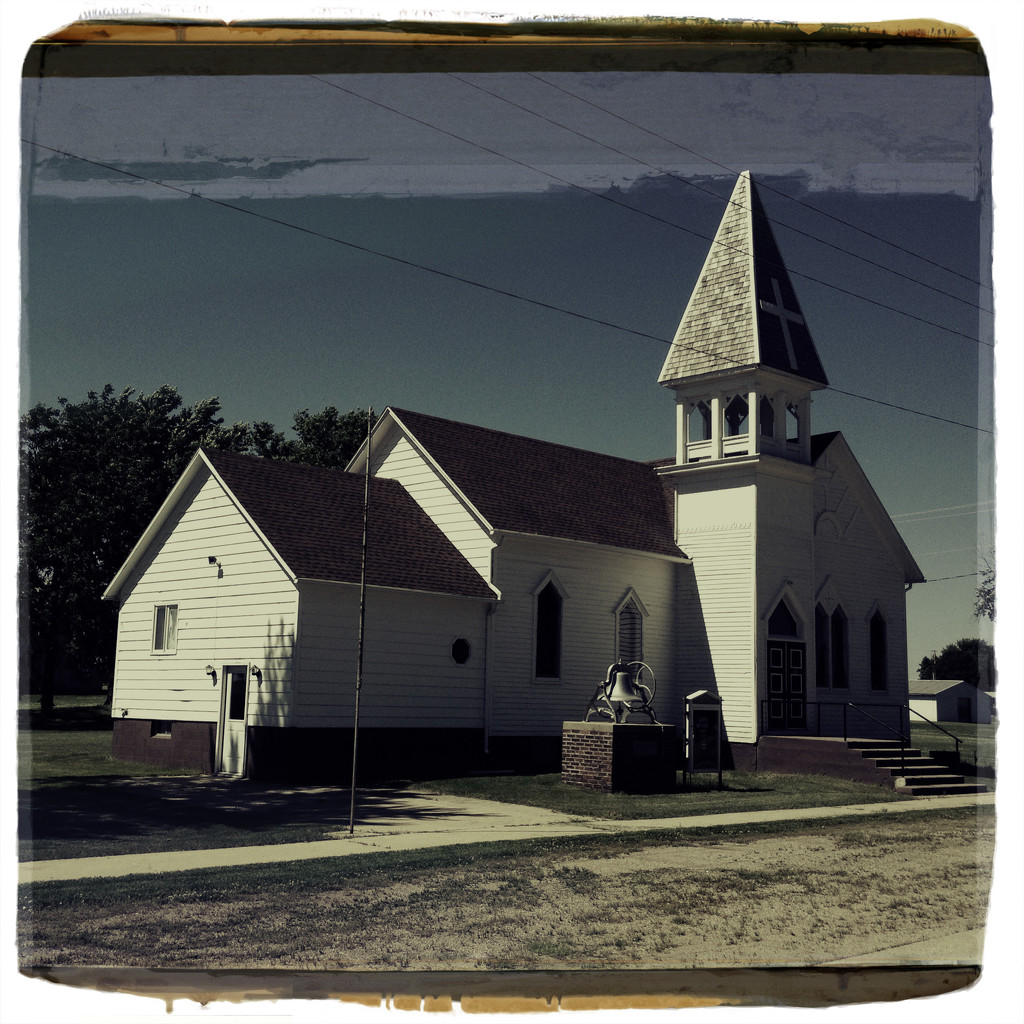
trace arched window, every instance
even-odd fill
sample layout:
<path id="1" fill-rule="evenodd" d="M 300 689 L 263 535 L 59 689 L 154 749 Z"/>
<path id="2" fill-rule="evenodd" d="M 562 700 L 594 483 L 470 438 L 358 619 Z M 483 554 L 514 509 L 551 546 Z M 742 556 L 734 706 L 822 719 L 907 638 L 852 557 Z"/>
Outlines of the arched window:
<path id="1" fill-rule="evenodd" d="M 801 425 L 798 407 L 792 403 L 787 403 L 786 408 L 787 440 L 791 442 L 798 442 L 801 438 Z"/>
<path id="2" fill-rule="evenodd" d="M 760 432 L 762 436 L 769 437 L 774 437 L 774 408 L 771 400 L 767 397 L 762 397 L 760 403 Z"/>
<path id="3" fill-rule="evenodd" d="M 562 596 L 553 581 L 549 581 L 536 596 L 536 640 L 535 673 L 538 678 L 559 678 L 562 631 Z"/>
<path id="4" fill-rule="evenodd" d="M 747 401 L 741 396 L 736 396 L 729 402 L 725 412 L 726 436 L 733 437 L 748 433 L 748 417 L 749 409 Z"/>
<path id="5" fill-rule="evenodd" d="M 643 617 L 635 602 L 631 599 L 626 602 L 618 612 L 618 649 L 617 660 L 621 662 L 643 661 Z"/>
<path id="6" fill-rule="evenodd" d="M 870 640 L 870 677 L 872 690 L 887 690 L 888 671 L 887 624 L 880 611 L 876 610 L 870 620 L 869 628 Z"/>
<path id="7" fill-rule="evenodd" d="M 770 635 L 784 637 L 796 637 L 798 633 L 797 622 L 785 600 L 780 600 L 768 619 L 768 630 Z"/>
<path id="8" fill-rule="evenodd" d="M 830 631 L 829 617 L 823 606 L 819 603 L 815 609 L 815 641 L 816 663 L 816 685 L 823 688 L 831 686 Z"/>
<path id="9" fill-rule="evenodd" d="M 710 440 L 712 435 L 711 426 L 711 411 L 706 403 L 701 402 L 690 412 L 688 424 L 688 441 L 695 442 Z"/>
<path id="10" fill-rule="evenodd" d="M 848 620 L 841 607 L 837 605 L 830 618 L 831 666 L 831 684 L 833 688 L 849 688 L 848 659 Z"/>

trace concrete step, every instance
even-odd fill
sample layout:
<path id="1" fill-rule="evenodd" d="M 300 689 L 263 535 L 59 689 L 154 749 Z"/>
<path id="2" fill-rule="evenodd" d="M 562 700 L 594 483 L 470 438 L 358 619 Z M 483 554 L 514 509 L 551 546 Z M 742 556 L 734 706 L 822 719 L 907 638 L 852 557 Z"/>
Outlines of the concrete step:
<path id="1" fill-rule="evenodd" d="M 981 784 L 965 783 L 960 784 L 938 785 L 918 785 L 906 787 L 905 791 L 911 795 L 916 796 L 957 795 L 967 795 L 987 792 L 987 786 Z"/>
<path id="2" fill-rule="evenodd" d="M 857 749 L 861 756 L 867 758 L 890 758 L 899 756 L 900 749 L 898 746 L 891 748 L 879 748 L 875 747 L 869 748 Z M 904 752 L 906 757 L 923 757 L 921 749 L 909 747 Z"/>
<path id="3" fill-rule="evenodd" d="M 855 750 L 870 749 L 874 748 L 888 750 L 900 748 L 901 743 L 898 739 L 851 739 L 846 741 L 846 744 L 849 749 Z"/>
<path id="4" fill-rule="evenodd" d="M 898 776 L 896 786 L 901 787 L 929 787 L 955 785 L 962 785 L 965 781 L 963 776 L 950 774 L 938 775 L 926 775 L 915 774 Z"/>
<path id="5" fill-rule="evenodd" d="M 921 763 L 915 765 L 912 769 L 914 774 L 918 776 L 943 775 L 951 773 L 951 767 L 935 763 Z M 881 770 L 887 770 L 892 776 L 896 776 L 907 773 L 898 766 L 891 766 Z"/>
<path id="6" fill-rule="evenodd" d="M 937 764 L 929 758 L 918 756 L 908 756 L 904 758 L 896 757 L 874 758 L 876 767 L 884 769 L 893 768 L 898 770 L 902 773 L 906 773 Z M 943 766 L 938 766 L 944 771 L 949 771 Z"/>

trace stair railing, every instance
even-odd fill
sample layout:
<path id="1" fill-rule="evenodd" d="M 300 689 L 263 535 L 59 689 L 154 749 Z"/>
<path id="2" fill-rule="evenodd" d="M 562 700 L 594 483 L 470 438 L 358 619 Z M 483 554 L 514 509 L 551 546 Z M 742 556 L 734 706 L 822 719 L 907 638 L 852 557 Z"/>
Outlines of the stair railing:
<path id="1" fill-rule="evenodd" d="M 938 730 L 953 739 L 955 746 L 955 754 L 957 766 L 961 765 L 960 748 L 961 739 L 945 729 L 907 705 L 907 710 Z"/>
<path id="2" fill-rule="evenodd" d="M 906 772 L 905 758 L 909 736 L 900 731 L 893 728 L 869 713 L 862 706 L 849 702 L 843 702 L 843 739 L 847 741 L 847 708 L 853 708 L 889 732 L 893 733 L 900 738 L 900 772 Z"/>

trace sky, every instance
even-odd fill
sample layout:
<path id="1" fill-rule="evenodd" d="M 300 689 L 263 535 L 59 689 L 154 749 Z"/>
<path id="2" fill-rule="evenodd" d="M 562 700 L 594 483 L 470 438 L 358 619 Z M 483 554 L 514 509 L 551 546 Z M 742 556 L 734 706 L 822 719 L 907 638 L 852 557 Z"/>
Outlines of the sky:
<path id="1" fill-rule="evenodd" d="M 910 592 L 908 668 L 959 637 L 990 634 L 972 615 L 978 560 L 993 549 L 990 100 L 986 79 L 958 76 L 539 72 L 48 79 L 26 81 L 23 98 L 24 298 L 20 408 L 82 398 L 107 383 L 146 392 L 171 383 L 188 403 L 217 395 L 227 420 L 267 420 L 286 430 L 297 410 L 395 405 L 636 459 L 665 457 L 673 447 L 673 396 L 655 381 L 739 171 L 752 171 L 832 386 L 814 399 L 813 430 L 842 430 L 930 582 Z"/>
<path id="2" fill-rule="evenodd" d="M 9 483 L 17 411 L 112 384 L 147 391 L 173 383 L 188 403 L 218 394 L 228 420 L 268 419 L 284 429 L 297 409 L 394 404 L 629 457 L 652 458 L 672 451 L 672 400 L 655 380 L 737 173 L 749 168 L 757 181 L 833 390 L 817 393 L 812 418 L 815 431 L 842 430 L 929 580 L 909 593 L 910 669 L 935 646 L 985 630 L 971 615 L 974 580 L 968 576 L 989 546 L 993 468 L 991 430 L 991 322 L 971 303 L 990 309 L 992 194 L 999 306 L 1000 552 L 1005 592 L 1016 590 L 996 628 L 1002 664 L 1019 670 L 999 694 L 1003 711 L 1019 708 L 1020 404 L 1020 235 L 1021 11 L 1001 0 L 930 1 L 927 14 L 976 28 L 997 80 L 994 184 L 989 181 L 988 96 L 984 80 L 775 75 L 593 76 L 451 79 L 101 80 L 35 83 L 21 95 L 15 73 L 28 40 L 82 13 L 56 0 L 8 0 L 4 6 L 4 304 L 4 481 Z M 899 1020 L 1016 1020 L 1019 931 L 1019 883 L 1020 816 L 1002 800 L 993 919 L 1004 941 L 989 944 L 982 984 L 965 992 L 885 1008 Z M 25 1019 L 111 1019 L 95 993 L 51 987 Z M 822 4 L 760 0 L 741 14 L 820 21 Z M 181 194 L 17 143 L 19 136 L 185 189 Z M 888 18 L 893 4 L 829 0 L 829 19 Z M 4 486 L 5 611 L 13 588 L 12 487 Z M 783 197 L 788 195 L 905 247 L 899 251 Z M 601 142 L 590 142 L 477 90 L 476 84 Z M 1001 744 L 1002 792 L 1019 766 L 1019 744 Z M 621 6 L 565 1 L 558 11 L 620 13 Z M 713 1008 L 714 1018 L 764 1020 L 763 1011 Z M 829 1021 L 863 1020 L 863 1007 L 827 1008 Z M 969 424 L 956 426 L 875 404 L 883 401 Z M 455 276 L 579 314 L 578 317 L 459 281 Z M 163 1004 L 135 999 L 134 1015 L 164 1015 Z M 710 15 L 735 16 L 736 8 L 706 0 L 698 6 Z M 15 34 L 13 12 L 32 14 L 32 33 Z M 197 4 L 186 13 L 216 16 L 225 4 Z M 163 13 L 175 5 L 139 4 L 144 13 Z M 805 1021 L 825 1014 L 808 1009 L 786 1013 Z M 830 246 L 872 258 L 881 270 Z M 252 215 L 306 227 L 308 234 Z"/>

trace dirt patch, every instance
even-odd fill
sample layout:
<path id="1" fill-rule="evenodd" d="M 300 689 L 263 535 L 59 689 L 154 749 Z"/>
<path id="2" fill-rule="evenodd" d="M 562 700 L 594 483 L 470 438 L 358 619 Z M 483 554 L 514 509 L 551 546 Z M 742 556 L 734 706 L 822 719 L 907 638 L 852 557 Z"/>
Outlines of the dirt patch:
<path id="1" fill-rule="evenodd" d="M 379 872 L 345 881 L 342 864 L 323 869 L 298 891 L 273 888 L 215 896 L 192 887 L 143 903 L 127 894 L 122 903 L 101 907 L 86 897 L 61 903 L 42 898 L 21 917 L 22 963 L 153 967 L 411 970 L 665 968 L 825 963 L 925 940 L 941 940 L 984 926 L 995 826 L 963 818 L 831 823 L 784 836 L 696 841 L 646 847 L 640 838 L 623 854 L 617 846 L 588 854 L 548 852 L 513 860 L 476 853 L 443 869 L 396 871 L 384 859 Z M 948 960 L 972 958 L 962 947 L 949 949 Z"/>

